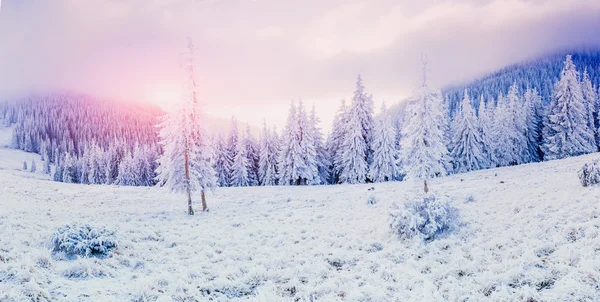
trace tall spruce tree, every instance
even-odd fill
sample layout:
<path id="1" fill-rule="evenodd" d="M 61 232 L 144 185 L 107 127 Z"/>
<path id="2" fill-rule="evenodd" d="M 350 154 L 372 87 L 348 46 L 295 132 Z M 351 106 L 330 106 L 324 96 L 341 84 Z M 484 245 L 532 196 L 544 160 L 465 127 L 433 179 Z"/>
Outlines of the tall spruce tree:
<path id="1" fill-rule="evenodd" d="M 586 69 L 584 69 L 583 77 L 581 82 L 583 98 L 587 109 L 588 126 L 592 131 L 594 135 L 593 139 L 592 144 L 597 147 L 598 145 L 598 138 L 597 125 L 595 120 L 597 116 L 598 109 L 597 107 L 598 97 L 596 93 L 596 90 L 592 84 Z"/>
<path id="2" fill-rule="evenodd" d="M 402 130 L 402 134 L 400 154 L 400 162 L 407 179 L 423 179 L 425 182 L 425 190 L 428 191 L 427 186 L 426 179 L 447 175 L 448 159 L 448 150 L 446 146 L 444 134 L 446 117 L 443 108 L 443 101 L 440 90 L 431 88 L 428 84 L 427 69 L 427 65 L 424 60 L 421 80 L 415 96 L 411 98 L 405 112 L 404 128 Z"/>
<path id="3" fill-rule="evenodd" d="M 276 172 L 277 160 L 277 150 L 275 145 L 276 143 L 272 133 L 267 129 L 266 120 L 263 124 L 262 132 L 260 137 L 259 156 L 259 172 L 260 184 L 263 186 L 272 186 L 277 184 L 277 176 Z"/>
<path id="4" fill-rule="evenodd" d="M 201 191 L 202 211 L 207 209 L 205 197 L 205 191 L 214 187 L 216 183 L 216 177 L 210 161 L 212 153 L 208 136 L 203 126 L 204 118 L 200 102 L 197 98 L 193 59 L 194 48 L 191 39 L 189 39 L 186 64 L 187 80 L 187 94 L 181 106 L 163 118 L 159 135 L 164 152 L 158 159 L 157 177 L 158 183 L 167 187 L 176 192 L 185 192 L 187 196 L 188 214 L 194 215 L 192 204 L 192 192 Z"/>
<path id="5" fill-rule="evenodd" d="M 229 186 L 231 177 L 232 164 L 232 160 L 229 156 L 230 154 L 225 141 L 224 137 L 220 132 L 215 138 L 214 146 L 215 158 L 213 166 L 216 174 L 217 181 L 217 185 L 221 187 Z"/>
<path id="6" fill-rule="evenodd" d="M 544 133 L 544 141 L 543 148 L 545 160 L 561 159 L 570 156 L 574 156 L 594 152 L 597 148 L 592 144 L 594 135 L 588 124 L 588 110 L 586 106 L 580 84 L 578 80 L 579 74 L 569 54 L 565 60 L 560 79 L 555 86 L 546 121 L 543 131 Z"/>
<path id="7" fill-rule="evenodd" d="M 528 88 L 525 93 L 524 96 L 525 126 L 528 152 L 528 157 L 525 162 L 536 162 L 541 160 L 541 153 L 540 146 L 542 139 L 541 133 L 543 109 L 541 102 L 541 98 L 536 88 Z"/>
<path id="8" fill-rule="evenodd" d="M 464 96 L 461 107 L 461 111 L 457 116 L 457 122 L 455 131 L 453 135 L 453 149 L 451 154 L 454 164 L 455 172 L 459 173 L 482 169 L 488 166 L 485 154 L 482 148 L 483 142 L 479 129 L 477 127 L 478 123 L 467 91 L 465 88 Z"/>
<path id="9" fill-rule="evenodd" d="M 369 168 L 369 178 L 374 182 L 380 182 L 391 181 L 397 178 L 399 173 L 397 164 L 398 156 L 398 151 L 395 143 L 396 131 L 387 112 L 385 104 L 383 102 L 379 116 L 376 121 L 373 139 L 373 148 L 374 152 L 373 156 L 373 160 Z"/>

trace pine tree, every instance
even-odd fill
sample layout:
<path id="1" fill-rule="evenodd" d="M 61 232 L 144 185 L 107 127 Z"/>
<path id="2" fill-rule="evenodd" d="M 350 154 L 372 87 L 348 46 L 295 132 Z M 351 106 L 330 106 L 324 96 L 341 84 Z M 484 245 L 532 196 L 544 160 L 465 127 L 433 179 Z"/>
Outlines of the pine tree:
<path id="1" fill-rule="evenodd" d="M 359 116 L 354 112 L 349 116 L 348 125 L 347 123 L 348 128 L 344 138 L 341 154 L 341 166 L 340 181 L 343 183 L 357 184 L 358 183 L 365 183 L 367 175 L 368 164 L 366 158 L 367 146 L 361 130 L 361 122 Z"/>
<path id="2" fill-rule="evenodd" d="M 263 122 L 263 128 L 262 133 L 260 138 L 259 171 L 260 184 L 263 186 L 271 186 L 276 185 L 277 181 L 276 167 L 277 165 L 276 159 L 277 157 L 277 152 L 274 139 L 267 127 L 266 122 Z"/>
<path id="3" fill-rule="evenodd" d="M 237 155 L 237 151 L 239 136 L 237 119 L 232 115 L 230 130 L 229 128 L 229 133 L 227 141 L 227 154 L 228 152 L 227 158 L 231 159 L 231 162 L 229 164 L 230 169 L 228 172 L 228 182 L 227 186 L 232 186 L 233 170 L 233 161 Z"/>
<path id="4" fill-rule="evenodd" d="M 133 165 L 132 169 L 134 172 L 136 177 L 135 180 L 135 186 L 152 186 L 153 182 L 153 173 L 151 169 L 148 156 L 149 152 L 146 147 L 140 147 L 137 143 L 134 149 L 132 161 Z"/>
<path id="5" fill-rule="evenodd" d="M 592 84 L 586 69 L 584 69 L 583 77 L 581 82 L 583 98 L 586 106 L 587 112 L 588 124 L 588 128 L 591 129 L 594 135 L 592 143 L 596 148 L 598 145 L 598 134 L 596 126 L 595 118 L 597 115 L 598 108 L 597 107 L 598 97 L 596 93 L 596 90 Z"/>
<path id="6" fill-rule="evenodd" d="M 319 126 L 320 121 L 316 113 L 315 106 L 313 104 L 310 116 L 311 131 L 316 151 L 316 158 L 318 170 L 319 177 L 318 184 L 328 184 L 330 177 L 330 170 L 331 163 L 329 159 L 328 153 L 324 143 L 323 135 Z"/>
<path id="7" fill-rule="evenodd" d="M 492 133 L 491 133 L 493 125 L 489 110 L 487 109 L 486 104 L 482 95 L 479 102 L 478 115 L 478 125 L 479 133 L 481 137 L 482 144 L 482 149 L 485 155 L 485 168 L 495 166 L 496 158 L 494 152 L 495 147 L 494 143 L 495 143 L 492 139 Z"/>
<path id="8" fill-rule="evenodd" d="M 231 173 L 230 175 L 232 161 L 226 145 L 225 140 L 222 134 L 217 134 L 215 141 L 215 154 L 214 169 L 216 173 L 217 181 L 217 185 L 221 187 L 229 186 L 231 178 Z"/>
<path id="9" fill-rule="evenodd" d="M 544 141 L 543 148 L 545 160 L 561 159 L 570 156 L 575 156 L 596 151 L 596 147 L 592 143 L 594 134 L 588 126 L 588 114 L 580 84 L 578 81 L 578 73 L 573 63 L 570 54 L 565 59 L 560 79 L 555 86 L 546 122 L 544 126 Z"/>
<path id="10" fill-rule="evenodd" d="M 248 177 L 248 186 L 258 186 L 260 183 L 258 174 L 259 156 L 258 148 L 257 143 L 254 137 L 251 132 L 249 124 L 246 124 L 246 134 L 243 139 L 244 145 L 246 149 L 246 153 L 248 165 L 248 169 L 247 173 Z"/>
<path id="11" fill-rule="evenodd" d="M 397 178 L 399 173 L 397 164 L 398 156 L 398 151 L 396 148 L 395 139 L 396 135 L 395 128 L 392 123 L 390 118 L 387 114 L 385 103 L 381 106 L 381 111 L 375 125 L 373 140 L 373 148 L 374 152 L 373 156 L 373 160 L 369 168 L 369 178 L 374 182 L 380 182 L 391 181 Z"/>
<path id="12" fill-rule="evenodd" d="M 67 153 L 64 160 L 64 166 L 62 172 L 62 181 L 66 183 L 76 183 L 78 182 L 76 165 L 70 153 Z"/>
<path id="13" fill-rule="evenodd" d="M 357 117 L 360 123 L 360 127 L 366 149 L 365 156 L 365 161 L 369 164 L 372 162 L 373 154 L 372 142 L 373 136 L 374 121 L 373 116 L 374 106 L 372 98 L 372 95 L 366 95 L 365 88 L 360 75 L 358 75 L 354 95 L 352 99 L 351 110 Z"/>
<path id="14" fill-rule="evenodd" d="M 308 117 L 302 101 L 299 101 L 297 119 L 299 134 L 299 144 L 302 156 L 302 159 L 304 168 L 300 172 L 300 184 L 305 185 L 316 185 L 321 184 L 321 181 L 318 168 L 317 153 L 314 136 L 314 127 Z"/>
<path id="15" fill-rule="evenodd" d="M 134 167 L 135 163 L 134 162 L 133 155 L 127 150 L 125 154 L 119 165 L 118 170 L 118 175 L 115 184 L 122 186 L 137 186 L 139 176 L 137 174 Z"/>
<path id="16" fill-rule="evenodd" d="M 513 137 L 512 133 L 515 129 L 513 116 L 511 113 L 511 108 L 507 100 L 501 93 L 498 97 L 497 105 L 494 112 L 493 137 L 495 148 L 494 152 L 496 160 L 496 165 L 497 167 L 512 165 L 517 163 L 519 159 L 518 155 L 515 153 Z"/>
<path id="17" fill-rule="evenodd" d="M 525 125 L 528 151 L 527 153 L 529 157 L 524 162 L 535 162 L 540 161 L 541 157 L 540 158 L 541 153 L 540 146 L 542 138 L 541 136 L 542 118 L 542 107 L 540 95 L 535 88 L 531 89 L 529 87 L 524 94 Z"/>
<path id="18" fill-rule="evenodd" d="M 347 129 L 347 121 L 348 111 L 344 100 L 342 100 L 334 118 L 331 132 L 327 139 L 326 146 L 327 151 L 330 164 L 330 178 L 329 183 L 334 184 L 340 183 L 340 177 L 342 164 L 342 160 L 341 156 L 342 152 L 342 146 Z"/>
<path id="19" fill-rule="evenodd" d="M 248 149 L 245 144 L 243 139 L 239 139 L 238 142 L 237 148 L 235 153 L 235 157 L 233 161 L 232 171 L 231 186 L 242 187 L 249 186 L 250 182 L 248 172 L 250 169 L 250 165 L 247 153 Z"/>
<path id="20" fill-rule="evenodd" d="M 35 160 L 33 158 L 32 160 L 30 170 L 31 173 L 35 173 L 37 169 Z"/>
<path id="21" fill-rule="evenodd" d="M 164 118 L 161 124 L 161 129 L 159 133 L 160 143 L 163 147 L 164 152 L 158 159 L 157 179 L 159 184 L 166 186 L 175 192 L 183 192 L 187 193 L 188 209 L 188 214 L 193 216 L 191 193 L 197 190 L 201 190 L 202 211 L 206 211 L 205 191 L 214 187 L 216 183 L 215 174 L 210 161 L 212 153 L 208 136 L 203 127 L 203 113 L 196 92 L 196 84 L 194 78 L 193 53 L 194 49 L 191 39 L 189 39 L 186 69 L 188 75 L 187 88 L 188 95 L 181 106 Z"/>
<path id="22" fill-rule="evenodd" d="M 528 158 L 530 158 L 526 133 L 526 112 L 523 108 L 523 103 L 519 95 L 516 83 L 515 81 L 509 89 L 507 97 L 509 114 L 510 118 L 508 122 L 510 127 L 504 130 L 508 132 L 510 139 L 510 145 L 512 149 L 512 154 L 514 154 L 514 161 L 510 164 L 520 164 L 526 162 Z"/>
<path id="23" fill-rule="evenodd" d="M 482 169 L 488 166 L 486 158 L 482 148 L 483 141 L 478 128 L 477 129 L 478 122 L 475 115 L 467 90 L 465 90 L 460 113 L 457 119 L 456 128 L 453 137 L 453 149 L 451 154 L 454 164 L 455 172 L 459 173 Z"/>
<path id="24" fill-rule="evenodd" d="M 419 88 L 415 96 L 410 100 L 405 112 L 404 128 L 402 130 L 402 134 L 400 156 L 400 162 L 407 179 L 427 179 L 435 177 L 444 176 L 448 174 L 447 168 L 448 150 L 445 144 L 444 131 L 445 127 L 444 122 L 446 119 L 443 107 L 441 92 L 437 89 L 430 88 L 427 83 L 427 72 L 426 62 L 423 63 L 423 73 Z"/>
<path id="25" fill-rule="evenodd" d="M 299 185 L 301 180 L 303 170 L 306 169 L 301 147 L 300 144 L 300 130 L 298 126 L 297 116 L 298 116 L 295 104 L 291 102 L 287 121 L 282 135 L 279 158 L 278 177 L 279 175 L 279 185 Z"/>

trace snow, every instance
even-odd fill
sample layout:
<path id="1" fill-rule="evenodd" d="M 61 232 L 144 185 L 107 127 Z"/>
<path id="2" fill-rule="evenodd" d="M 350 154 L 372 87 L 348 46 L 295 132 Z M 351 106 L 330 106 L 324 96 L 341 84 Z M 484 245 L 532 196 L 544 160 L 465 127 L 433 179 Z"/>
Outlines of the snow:
<path id="1" fill-rule="evenodd" d="M 576 173 L 587 162 L 600 158 L 599 153 L 560 160 L 458 174 L 429 180 L 429 187 L 436 192 L 449 196 L 460 211 L 463 225 L 446 237 L 427 243 L 417 240 L 401 241 L 391 234 L 388 219 L 390 206 L 410 199 L 423 184 L 415 181 L 333 186 L 220 188 L 207 196 L 210 212 L 186 215 L 185 198 L 160 188 L 65 184 L 51 181 L 44 174 L 20 171 L 22 163 L 35 155 L 0 147 L 0 300 L 105 301 L 181 301 L 185 299 L 224 301 L 245 300 L 258 301 L 288 301 L 296 299 L 327 301 L 401 301 L 464 300 L 524 301 L 530 298 L 538 301 L 597 300 L 600 286 L 600 186 L 582 187 Z M 119 245 L 114 254 L 106 259 L 86 258 L 71 261 L 56 259 L 51 255 L 51 236 L 57 228 L 74 222 L 115 230 Z M 0 146 L 11 140 L 8 129 L 0 131 Z M 377 199 L 377 204 L 368 204 L 372 195 Z"/>

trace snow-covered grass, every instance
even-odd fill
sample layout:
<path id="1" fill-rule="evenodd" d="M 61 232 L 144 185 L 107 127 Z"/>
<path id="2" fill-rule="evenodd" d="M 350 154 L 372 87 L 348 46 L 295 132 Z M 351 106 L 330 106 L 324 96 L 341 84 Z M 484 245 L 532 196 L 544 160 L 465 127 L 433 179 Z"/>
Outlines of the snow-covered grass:
<path id="1" fill-rule="evenodd" d="M 22 156 L 33 156 L 14 150 L 0 150 L 0 177 L 0 301 L 231 301 L 238 300 L 265 301 L 464 301 L 526 301 L 597 300 L 600 289 L 600 186 L 582 187 L 576 173 L 585 163 L 600 157 L 596 154 L 557 161 L 461 174 L 430 181 L 430 188 L 453 199 L 461 215 L 462 227 L 439 239 L 426 243 L 421 240 L 399 240 L 389 229 L 389 209 L 393 202 L 402 203 L 411 199 L 422 184 L 402 182 L 380 184 L 309 187 L 264 187 L 219 189 L 208 196 L 210 212 L 187 217 L 184 198 L 157 188 L 79 185 L 58 183 L 43 179 L 44 175 L 19 171 Z M 74 222 L 114 230 L 119 244 L 110 257 L 69 260 L 52 255 L 51 237 L 57 228 Z M 377 203 L 368 203 L 372 195 Z"/>

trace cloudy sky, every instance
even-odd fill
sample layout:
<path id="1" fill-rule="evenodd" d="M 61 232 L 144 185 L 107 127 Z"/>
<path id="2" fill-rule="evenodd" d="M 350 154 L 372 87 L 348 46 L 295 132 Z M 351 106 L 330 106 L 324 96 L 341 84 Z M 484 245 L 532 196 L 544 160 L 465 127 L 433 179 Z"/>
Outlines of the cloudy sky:
<path id="1" fill-rule="evenodd" d="M 192 37 L 197 47 L 196 64 L 200 93 L 210 114 L 227 118 L 234 114 L 240 119 L 259 126 L 265 117 L 270 124 L 283 125 L 289 101 L 301 99 L 308 105 L 315 104 L 327 129 L 340 99 L 351 98 L 357 74 L 361 74 L 367 87 L 377 102 L 395 103 L 411 94 L 417 80 L 421 53 L 426 53 L 435 84 L 440 86 L 467 81 L 508 64 L 550 52 L 584 46 L 600 47 L 600 0 L 491 0 L 487 1 L 397 0 L 101 0 L 0 0 L 0 95 L 7 96 L 40 91 L 70 90 L 126 100 L 147 101 L 166 107 L 178 98 L 182 80 L 180 58 L 185 49 L 186 36 Z"/>

